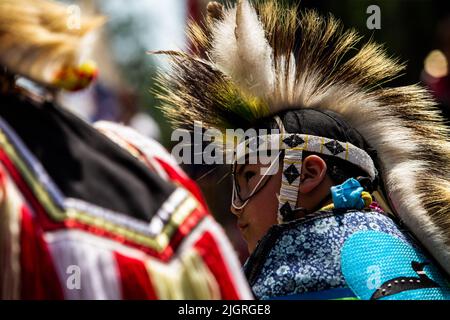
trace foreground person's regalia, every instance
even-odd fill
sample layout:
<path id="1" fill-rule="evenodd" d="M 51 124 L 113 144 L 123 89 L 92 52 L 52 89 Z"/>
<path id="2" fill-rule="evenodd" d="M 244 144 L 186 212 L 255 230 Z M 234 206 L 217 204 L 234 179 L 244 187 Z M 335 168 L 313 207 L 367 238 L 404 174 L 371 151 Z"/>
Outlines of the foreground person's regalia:
<path id="1" fill-rule="evenodd" d="M 66 9 L 62 5 L 46 1 L 1 0 L 0 5 L 0 64 L 2 69 L 0 103 L 0 299 L 233 299 L 252 298 L 237 259 L 224 233 L 208 212 L 196 185 L 188 178 L 160 145 L 127 128 L 107 122 L 99 123 L 96 129 L 44 97 L 37 97 L 14 85 L 17 76 L 24 76 L 53 91 L 59 88 L 78 89 L 86 86 L 96 73 L 93 64 L 78 62 L 84 37 L 98 22 L 95 18 L 83 20 L 79 29 L 71 30 L 66 29 Z"/>
<path id="2" fill-rule="evenodd" d="M 191 125 L 195 121 L 201 121 L 205 126 L 219 128 L 277 128 L 281 134 L 258 137 L 259 148 L 267 147 L 269 141 L 283 150 L 283 171 L 278 214 L 279 224 L 272 227 L 259 243 L 244 267 L 256 298 L 273 298 L 278 297 L 303 299 L 322 298 L 399 299 L 450 299 L 450 292 L 446 274 L 450 273 L 450 159 L 449 130 L 429 94 L 418 85 L 392 88 L 379 86 L 397 76 L 404 67 L 388 57 L 379 45 L 370 42 L 357 51 L 354 46 L 360 38 L 354 31 L 344 31 L 340 23 L 331 17 L 323 18 L 310 11 L 304 12 L 298 20 L 296 9 L 283 8 L 275 1 L 259 1 L 253 6 L 245 0 L 227 9 L 214 2 L 208 5 L 209 16 L 204 27 L 194 24 L 189 28 L 194 53 L 158 52 L 171 56 L 174 72 L 161 78 L 162 98 L 166 103 L 164 109 L 174 123 Z M 350 180 L 339 186 L 333 197 L 334 204 L 294 220 L 303 152 L 314 153 L 348 163 L 364 172 L 361 181 Z M 344 206 L 334 196 L 346 201 L 346 188 L 353 184 L 361 185 L 358 196 L 366 195 L 352 206 Z M 242 148 L 251 141 L 246 138 L 237 149 L 238 159 L 252 148 Z"/>

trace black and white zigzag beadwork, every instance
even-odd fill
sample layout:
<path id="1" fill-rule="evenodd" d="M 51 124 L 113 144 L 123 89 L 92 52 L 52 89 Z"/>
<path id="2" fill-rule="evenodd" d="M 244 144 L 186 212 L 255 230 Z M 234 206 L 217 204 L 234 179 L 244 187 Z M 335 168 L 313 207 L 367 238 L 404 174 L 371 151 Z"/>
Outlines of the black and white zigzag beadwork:
<path id="1" fill-rule="evenodd" d="M 323 145 L 334 155 L 336 155 L 345 151 L 345 150 L 340 143 L 335 140 L 333 140 L 326 143 Z"/>
<path id="2" fill-rule="evenodd" d="M 292 148 L 298 147 L 298 146 L 303 144 L 306 142 L 300 136 L 296 134 L 292 134 L 287 138 L 283 139 L 283 142 L 287 145 Z"/>
<path id="3" fill-rule="evenodd" d="M 252 150 L 249 146 L 255 138 L 251 138 L 244 141 L 238 145 L 236 153 L 236 159 L 240 159 L 247 155 L 255 154 L 264 150 L 283 150 L 306 151 L 337 157 L 347 161 L 359 167 L 369 174 L 369 176 L 372 180 L 376 178 L 377 172 L 373 161 L 367 152 L 347 142 L 343 142 L 323 137 L 303 134 L 273 134 L 258 137 L 258 146 L 257 150 Z"/>
<path id="4" fill-rule="evenodd" d="M 300 176 L 300 172 L 299 171 L 294 164 L 291 164 L 283 173 L 286 178 L 286 179 L 288 182 L 290 184 Z"/>

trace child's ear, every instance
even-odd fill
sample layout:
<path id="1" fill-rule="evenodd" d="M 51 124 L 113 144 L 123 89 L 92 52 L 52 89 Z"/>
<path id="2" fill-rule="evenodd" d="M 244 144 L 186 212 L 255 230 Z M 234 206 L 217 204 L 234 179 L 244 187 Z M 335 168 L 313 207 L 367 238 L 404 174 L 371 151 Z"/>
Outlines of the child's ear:
<path id="1" fill-rule="evenodd" d="M 314 155 L 310 155 L 303 160 L 302 169 L 302 178 L 299 188 L 299 193 L 306 194 L 312 192 L 324 179 L 326 175 L 327 170 L 327 166 L 324 160 L 318 156 Z"/>

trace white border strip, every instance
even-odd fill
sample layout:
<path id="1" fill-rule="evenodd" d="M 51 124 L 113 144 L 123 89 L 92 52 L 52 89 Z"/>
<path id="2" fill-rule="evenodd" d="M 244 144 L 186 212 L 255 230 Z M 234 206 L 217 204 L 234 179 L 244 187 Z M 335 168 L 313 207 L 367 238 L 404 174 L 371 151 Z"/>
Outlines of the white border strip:
<path id="1" fill-rule="evenodd" d="M 373 161 L 367 152 L 347 142 L 343 142 L 333 139 L 311 135 L 290 133 L 286 133 L 285 135 L 279 134 L 266 135 L 253 137 L 242 142 L 237 146 L 235 159 L 241 159 L 247 155 L 257 155 L 259 151 L 272 150 L 279 150 L 288 149 L 293 150 L 314 152 L 342 159 L 351 163 L 359 167 L 369 174 L 370 178 L 374 180 L 377 174 L 377 172 Z M 341 145 L 345 150 L 336 155 L 332 154 L 324 144 L 335 141 Z M 304 140 L 304 143 L 292 148 L 283 141 L 283 140 L 292 136 L 297 136 Z M 260 145 L 256 148 L 256 142 Z"/>

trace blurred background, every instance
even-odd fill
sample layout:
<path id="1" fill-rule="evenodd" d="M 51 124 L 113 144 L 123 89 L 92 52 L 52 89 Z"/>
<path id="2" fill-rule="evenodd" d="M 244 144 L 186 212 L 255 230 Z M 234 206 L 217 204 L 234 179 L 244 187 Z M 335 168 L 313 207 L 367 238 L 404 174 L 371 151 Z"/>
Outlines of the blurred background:
<path id="1" fill-rule="evenodd" d="M 164 58 L 145 54 L 149 50 L 184 49 L 188 47 L 184 32 L 187 20 L 191 18 L 200 21 L 205 13 L 208 0 L 63 0 L 71 5 L 72 14 L 101 13 L 107 17 L 107 22 L 95 41 L 93 56 L 99 67 L 100 73 L 99 80 L 88 89 L 77 93 L 63 93 L 60 98 L 62 104 L 88 121 L 109 120 L 132 126 L 143 134 L 159 141 L 169 150 L 174 146 L 170 139 L 172 129 L 157 108 L 159 103 L 151 91 L 154 86 L 152 79 L 159 68 L 168 68 Z M 395 80 L 391 85 L 403 85 L 421 82 L 431 90 L 446 117 L 450 118 L 450 80 L 448 63 L 450 59 L 450 1 L 430 0 L 301 0 L 282 0 L 293 3 L 301 2 L 301 8 L 313 8 L 324 14 L 331 13 L 342 20 L 346 28 L 355 28 L 367 39 L 371 38 L 385 44 L 390 55 L 400 58 L 409 65 L 403 76 Z M 246 246 L 241 238 L 229 209 L 231 185 L 228 168 L 185 164 L 184 169 L 198 183 L 204 194 L 212 213 L 223 226 L 238 252 L 242 263 L 247 258 Z M 369 30 L 367 20 L 374 12 L 367 13 L 367 7 L 377 5 L 380 9 L 380 29 Z"/>

